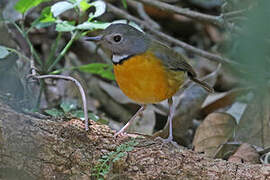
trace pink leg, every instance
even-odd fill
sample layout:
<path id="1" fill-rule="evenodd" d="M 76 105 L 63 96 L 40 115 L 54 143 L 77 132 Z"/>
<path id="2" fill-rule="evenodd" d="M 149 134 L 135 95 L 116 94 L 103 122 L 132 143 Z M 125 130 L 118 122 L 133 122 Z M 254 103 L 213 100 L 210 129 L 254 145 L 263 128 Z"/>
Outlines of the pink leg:
<path id="1" fill-rule="evenodd" d="M 179 147 L 179 145 L 175 142 L 173 140 L 173 134 L 172 130 L 173 130 L 172 126 L 172 122 L 174 115 L 176 106 L 175 108 L 175 106 L 173 102 L 173 100 L 171 97 L 169 100 L 168 98 L 169 110 L 169 114 L 168 118 L 169 126 L 169 134 L 168 138 L 163 140 L 164 143 L 170 143 L 177 147 Z"/>
<path id="2" fill-rule="evenodd" d="M 133 115 L 126 125 L 113 136 L 116 137 L 124 132 L 135 119 L 138 115 L 144 111 L 146 107 L 146 105 L 142 105 L 139 110 L 134 114 L 136 115 Z"/>

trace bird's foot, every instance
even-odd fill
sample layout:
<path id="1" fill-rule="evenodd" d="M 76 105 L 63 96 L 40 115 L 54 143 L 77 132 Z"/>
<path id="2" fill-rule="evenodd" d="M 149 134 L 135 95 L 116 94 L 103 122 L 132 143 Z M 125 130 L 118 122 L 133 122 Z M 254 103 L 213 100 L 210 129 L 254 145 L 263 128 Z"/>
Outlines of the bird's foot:
<path id="1" fill-rule="evenodd" d="M 115 138 L 119 137 L 123 137 L 127 135 L 124 131 L 120 130 L 121 131 L 116 132 L 113 137 Z"/>
<path id="2" fill-rule="evenodd" d="M 167 137 L 169 138 L 164 139 L 160 137 L 157 137 L 158 140 L 159 138 L 162 142 L 162 146 L 160 147 L 162 147 L 167 144 L 172 144 L 174 147 L 179 148 L 181 147 L 174 141 L 173 142 L 173 137 L 171 136 Z"/>
<path id="3" fill-rule="evenodd" d="M 118 139 L 118 140 L 122 139 L 121 140 L 128 138 L 136 138 L 141 136 L 135 133 L 135 134 L 130 133 L 132 134 L 129 133 L 117 131 L 119 132 L 115 133 L 113 137 Z"/>

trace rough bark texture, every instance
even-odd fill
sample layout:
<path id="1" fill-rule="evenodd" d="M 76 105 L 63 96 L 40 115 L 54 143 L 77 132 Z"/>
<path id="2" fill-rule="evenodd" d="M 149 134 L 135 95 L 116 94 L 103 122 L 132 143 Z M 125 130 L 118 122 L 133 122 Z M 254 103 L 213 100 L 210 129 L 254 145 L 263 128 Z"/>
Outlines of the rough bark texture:
<path id="1" fill-rule="evenodd" d="M 114 139 L 112 131 L 106 125 L 99 125 L 93 122 L 88 133 L 83 130 L 83 123 L 77 120 L 73 120 L 66 123 L 53 122 L 52 120 L 43 120 L 35 118 L 16 112 L 4 105 L 0 103 L 0 179 L 25 179 L 29 180 L 34 179 L 95 179 L 91 174 L 95 165 L 98 164 L 98 160 L 101 156 L 113 151 L 122 143 L 128 141 L 128 139 Z M 222 160 L 214 160 L 189 150 L 180 150 L 168 145 L 162 145 L 161 140 L 153 140 L 149 138 L 141 138 L 135 140 L 139 143 L 135 147 L 119 160 L 111 164 L 111 169 L 104 179 L 200 179 L 270 179 L 270 167 L 261 165 L 243 164 L 232 163 Z"/>

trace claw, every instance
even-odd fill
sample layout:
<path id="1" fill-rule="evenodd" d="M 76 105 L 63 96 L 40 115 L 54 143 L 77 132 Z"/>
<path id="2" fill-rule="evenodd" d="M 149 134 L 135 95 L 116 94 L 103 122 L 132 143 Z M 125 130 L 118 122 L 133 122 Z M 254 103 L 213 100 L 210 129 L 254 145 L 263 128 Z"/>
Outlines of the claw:
<path id="1" fill-rule="evenodd" d="M 162 147 L 164 144 L 172 144 L 174 147 L 179 148 L 181 147 L 174 141 L 173 142 L 173 138 L 171 137 L 166 138 L 168 139 L 162 139 L 163 145 L 162 143 Z"/>
<path id="2" fill-rule="evenodd" d="M 121 129 L 121 130 L 114 134 L 113 138 L 114 136 L 114 138 L 119 137 L 125 136 L 127 134 L 124 132 L 125 131 Z"/>
<path id="3" fill-rule="evenodd" d="M 161 149 L 164 145 L 167 145 L 172 144 L 174 147 L 179 149 L 180 148 L 181 148 L 175 141 L 174 142 L 172 137 L 168 137 L 167 139 L 164 139 L 160 137 L 157 137 L 155 138 L 162 141 Z"/>

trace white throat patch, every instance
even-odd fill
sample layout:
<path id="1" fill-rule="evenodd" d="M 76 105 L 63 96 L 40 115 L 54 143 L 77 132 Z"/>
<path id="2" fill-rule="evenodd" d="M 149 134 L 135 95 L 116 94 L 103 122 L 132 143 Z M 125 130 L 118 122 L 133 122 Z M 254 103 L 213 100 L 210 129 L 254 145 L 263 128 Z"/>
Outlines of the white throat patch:
<path id="1" fill-rule="evenodd" d="M 113 55 L 112 58 L 113 63 L 117 63 L 116 64 L 121 62 L 121 61 L 129 56 L 130 55 Z"/>

